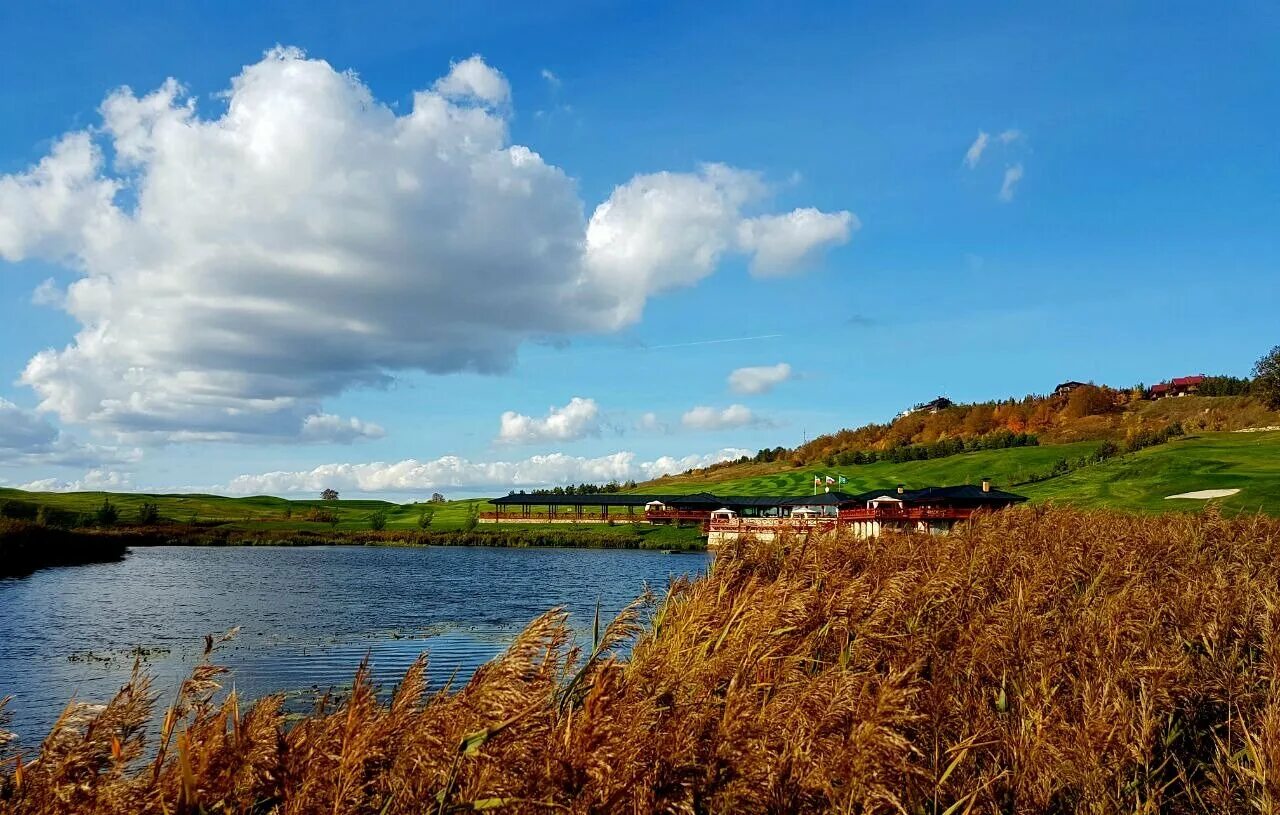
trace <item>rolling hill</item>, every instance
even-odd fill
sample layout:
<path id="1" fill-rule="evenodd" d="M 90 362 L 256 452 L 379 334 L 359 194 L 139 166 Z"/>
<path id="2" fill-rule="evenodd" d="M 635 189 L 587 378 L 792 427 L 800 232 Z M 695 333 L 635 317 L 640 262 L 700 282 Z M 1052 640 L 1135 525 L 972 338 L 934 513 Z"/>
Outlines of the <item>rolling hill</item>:
<path id="1" fill-rule="evenodd" d="M 840 488 L 852 492 L 901 483 L 911 487 L 975 482 L 989 476 L 997 486 L 1024 494 L 1034 502 L 1057 501 L 1135 511 L 1194 510 L 1205 502 L 1186 499 L 1166 500 L 1166 496 L 1203 489 L 1240 489 L 1239 493 L 1217 501 L 1226 510 L 1280 513 L 1280 431 L 1199 433 L 1083 467 L 1061 475 L 1029 483 L 1033 476 L 1047 474 L 1060 458 L 1073 462 L 1097 449 L 1098 441 L 964 453 L 939 459 L 900 463 L 886 462 L 846 467 L 817 465 L 798 467 L 782 462 L 740 464 L 660 479 L 637 486 L 636 492 L 670 493 L 709 492 L 737 495 L 796 495 L 812 490 L 813 475 L 843 477 L 848 481 Z"/>

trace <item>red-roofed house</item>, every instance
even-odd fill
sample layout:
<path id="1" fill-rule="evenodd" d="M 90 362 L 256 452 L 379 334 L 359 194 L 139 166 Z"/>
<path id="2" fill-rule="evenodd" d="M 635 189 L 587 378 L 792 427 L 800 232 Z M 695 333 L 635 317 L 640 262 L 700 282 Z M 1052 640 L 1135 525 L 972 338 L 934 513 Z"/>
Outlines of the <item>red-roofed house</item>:
<path id="1" fill-rule="evenodd" d="M 1204 374 L 1199 375 L 1173 378 L 1170 382 L 1155 385 L 1150 390 L 1150 398 L 1155 399 L 1166 397 L 1191 395 L 1196 393 L 1206 378 Z"/>

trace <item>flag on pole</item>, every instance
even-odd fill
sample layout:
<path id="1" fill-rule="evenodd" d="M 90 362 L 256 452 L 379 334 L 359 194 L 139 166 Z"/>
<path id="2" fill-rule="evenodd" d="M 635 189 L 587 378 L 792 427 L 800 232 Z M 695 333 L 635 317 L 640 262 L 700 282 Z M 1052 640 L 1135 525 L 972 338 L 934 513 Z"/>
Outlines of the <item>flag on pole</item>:
<path id="1" fill-rule="evenodd" d="M 814 479 L 814 484 L 817 485 L 821 484 L 821 477 L 815 474 Z"/>
<path id="2" fill-rule="evenodd" d="M 843 484 L 847 483 L 848 479 L 842 475 L 838 475 L 838 482 L 839 484 Z"/>
<path id="3" fill-rule="evenodd" d="M 825 480 L 826 484 L 834 484 L 836 483 L 836 479 L 830 476 L 826 476 Z"/>

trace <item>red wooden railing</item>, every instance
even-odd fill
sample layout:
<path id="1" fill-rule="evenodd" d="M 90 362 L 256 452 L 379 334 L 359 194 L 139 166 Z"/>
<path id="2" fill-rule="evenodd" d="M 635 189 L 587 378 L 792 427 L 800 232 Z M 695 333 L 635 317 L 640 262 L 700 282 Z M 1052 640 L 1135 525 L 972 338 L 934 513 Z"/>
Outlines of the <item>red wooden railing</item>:
<path id="1" fill-rule="evenodd" d="M 624 511 L 607 514 L 580 512 L 569 510 L 559 510 L 546 512 L 500 511 L 488 511 L 480 513 L 479 518 L 483 521 L 529 521 L 546 520 L 596 522 L 616 521 L 621 523 L 630 522 L 641 522 L 646 519 L 643 513 L 628 514 Z"/>
<path id="2" fill-rule="evenodd" d="M 704 522 L 710 519 L 711 512 L 707 511 L 667 509 L 652 509 L 645 512 L 645 518 L 650 521 L 685 521 Z"/>
<path id="3" fill-rule="evenodd" d="M 967 508 L 933 507 L 889 508 L 878 507 L 874 508 L 859 508 L 841 509 L 838 515 L 839 521 L 898 520 L 963 520 L 972 516 L 977 510 Z"/>

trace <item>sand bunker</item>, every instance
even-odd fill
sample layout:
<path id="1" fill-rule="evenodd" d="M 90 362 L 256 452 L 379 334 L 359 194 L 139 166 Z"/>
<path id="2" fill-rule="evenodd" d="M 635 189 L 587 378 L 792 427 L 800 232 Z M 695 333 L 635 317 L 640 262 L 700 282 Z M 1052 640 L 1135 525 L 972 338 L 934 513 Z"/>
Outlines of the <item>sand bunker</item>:
<path id="1" fill-rule="evenodd" d="M 1166 496 L 1165 500 L 1174 499 L 1209 499 L 1227 497 L 1238 493 L 1241 489 L 1235 488 L 1228 489 L 1208 489 L 1183 493 L 1174 495 Z"/>

